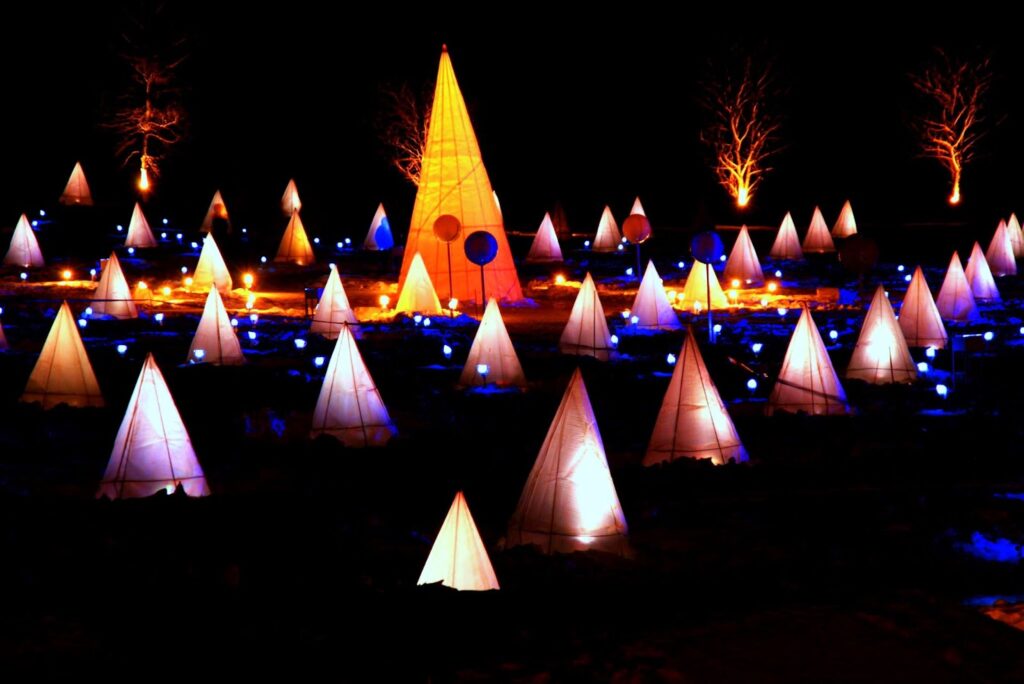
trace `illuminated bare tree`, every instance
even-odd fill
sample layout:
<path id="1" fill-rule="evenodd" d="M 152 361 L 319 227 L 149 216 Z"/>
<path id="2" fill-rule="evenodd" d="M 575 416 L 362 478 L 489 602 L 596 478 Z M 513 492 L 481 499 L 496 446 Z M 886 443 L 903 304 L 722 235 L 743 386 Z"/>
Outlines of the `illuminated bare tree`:
<path id="1" fill-rule="evenodd" d="M 382 88 L 383 113 L 379 128 L 380 138 L 390 149 L 390 161 L 403 177 L 418 187 L 420 179 L 422 159 L 426 144 L 432 100 L 430 95 L 417 96 L 407 84 L 394 88 Z"/>
<path id="2" fill-rule="evenodd" d="M 949 202 L 956 205 L 961 200 L 960 185 L 963 168 L 974 156 L 976 145 L 984 133 L 984 97 L 993 82 L 990 59 L 986 57 L 975 62 L 961 61 L 950 57 L 940 50 L 934 63 L 927 66 L 919 73 L 911 76 L 912 85 L 929 101 L 929 111 L 917 118 L 916 127 L 921 138 L 922 155 L 939 160 L 951 173 L 952 187 Z"/>
<path id="3" fill-rule="evenodd" d="M 771 170 L 764 162 L 778 151 L 777 134 L 781 124 L 780 118 L 772 112 L 769 106 L 772 95 L 772 73 L 770 63 L 756 64 L 751 57 L 744 60 L 739 73 L 726 73 L 718 75 L 704 84 L 701 102 L 710 114 L 710 121 L 700 138 L 711 149 L 719 182 L 740 208 L 746 207 L 765 173 Z"/>

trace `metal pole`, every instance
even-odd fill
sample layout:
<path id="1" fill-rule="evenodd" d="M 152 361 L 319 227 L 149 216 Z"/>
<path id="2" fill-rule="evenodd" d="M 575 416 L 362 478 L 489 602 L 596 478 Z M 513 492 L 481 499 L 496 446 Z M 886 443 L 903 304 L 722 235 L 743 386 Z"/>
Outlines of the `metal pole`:
<path id="1" fill-rule="evenodd" d="M 481 283 L 481 316 L 486 306 L 485 281 L 484 272 L 484 267 L 482 264 L 480 267 Z"/>
<path id="2" fill-rule="evenodd" d="M 641 262 L 640 245 L 638 242 L 636 245 L 636 256 L 637 270 L 636 275 L 638 280 L 640 280 L 642 276 L 641 275 Z"/>
<path id="3" fill-rule="evenodd" d="M 708 264 L 704 264 L 706 269 L 706 283 L 707 305 L 708 331 L 709 339 L 709 343 L 714 344 L 715 342 L 715 338 L 713 324 L 711 303 L 710 280 L 711 265 L 709 262 Z"/>
<path id="4" fill-rule="evenodd" d="M 449 301 L 454 297 L 453 288 L 452 266 L 451 257 L 451 242 L 446 242 L 447 250 L 448 267 L 449 283 Z"/>

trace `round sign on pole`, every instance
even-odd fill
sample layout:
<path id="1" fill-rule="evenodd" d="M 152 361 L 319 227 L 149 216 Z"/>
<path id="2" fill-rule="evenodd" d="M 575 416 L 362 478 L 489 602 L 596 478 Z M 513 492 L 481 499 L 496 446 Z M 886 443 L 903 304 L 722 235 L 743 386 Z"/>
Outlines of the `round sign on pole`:
<path id="1" fill-rule="evenodd" d="M 449 243 L 455 240 L 460 234 L 462 227 L 461 223 L 457 217 L 449 214 L 445 214 L 438 217 L 433 224 L 433 231 L 438 240 Z"/>
<path id="2" fill-rule="evenodd" d="M 629 242 L 636 244 L 642 244 L 651 237 L 652 231 L 648 218 L 644 215 L 640 214 L 632 214 L 626 218 L 622 228 L 622 232 Z"/>
<path id="3" fill-rule="evenodd" d="M 498 248 L 497 240 L 488 231 L 476 231 L 467 236 L 464 245 L 464 250 L 467 258 L 473 263 L 482 267 L 494 260 L 497 254 Z"/>
<path id="4" fill-rule="evenodd" d="M 704 231 L 693 236 L 690 246 L 691 252 L 694 258 L 703 263 L 708 264 L 718 261 L 724 252 L 724 247 L 720 237 L 715 231 Z"/>

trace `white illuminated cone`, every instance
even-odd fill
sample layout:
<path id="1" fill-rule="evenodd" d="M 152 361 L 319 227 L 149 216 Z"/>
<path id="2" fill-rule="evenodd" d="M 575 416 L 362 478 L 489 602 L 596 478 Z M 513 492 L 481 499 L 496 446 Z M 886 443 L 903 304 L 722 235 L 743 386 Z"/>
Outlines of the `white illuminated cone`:
<path id="1" fill-rule="evenodd" d="M 546 212 L 532 243 L 526 261 L 531 263 L 538 262 L 562 262 L 563 257 L 558 240 L 550 215 Z"/>
<path id="2" fill-rule="evenodd" d="M 729 306 L 729 302 L 711 265 L 695 261 L 685 283 L 681 298 L 683 303 L 688 311 L 706 311 L 708 304 L 708 288 L 710 283 L 711 299 L 710 303 L 713 310 L 725 309 Z"/>
<path id="3" fill-rule="evenodd" d="M 968 322 L 980 319 L 972 289 L 963 269 L 958 254 L 954 252 L 938 295 L 936 299 L 936 306 L 944 319 L 959 322 Z"/>
<path id="4" fill-rule="evenodd" d="M 673 331 L 683 328 L 677 314 L 668 301 L 661 279 L 652 261 L 649 261 L 643 279 L 635 297 L 631 310 L 631 315 L 637 317 L 636 327 L 644 329 Z"/>
<path id="5" fill-rule="evenodd" d="M 4 259 L 4 264 L 19 266 L 24 268 L 45 266 L 44 259 L 37 239 L 26 215 L 22 214 L 12 235 L 9 249 Z"/>
<path id="6" fill-rule="evenodd" d="M 1016 275 L 1017 271 L 1013 248 L 1006 222 L 1000 220 L 985 255 L 993 275 L 997 277 Z"/>
<path id="7" fill-rule="evenodd" d="M 917 376 L 916 364 L 910 354 L 909 348 L 886 295 L 883 285 L 878 285 L 860 330 L 859 336 L 845 374 L 847 379 L 858 379 L 874 384 L 905 383 L 913 382 Z"/>
<path id="8" fill-rule="evenodd" d="M 442 313 L 441 305 L 428 272 L 420 255 L 416 254 L 411 263 L 395 309 L 395 313 L 418 313 L 426 315 L 434 315 Z"/>
<path id="9" fill-rule="evenodd" d="M 591 356 L 601 360 L 608 360 L 613 352 L 611 337 L 604 311 L 595 285 L 591 275 L 587 273 L 573 306 L 569 319 L 561 335 L 559 345 L 560 353 Z"/>
<path id="10" fill-rule="evenodd" d="M 487 384 L 503 387 L 514 386 L 525 388 L 527 383 L 517 355 L 504 323 L 496 300 L 492 297 L 489 301 L 468 355 L 459 383 L 459 387 L 479 386 Z M 487 367 L 486 377 L 480 373 L 481 367 Z"/>
<path id="11" fill-rule="evenodd" d="M 286 216 L 290 216 L 294 213 L 300 211 L 302 207 L 302 203 L 294 179 L 290 179 L 288 183 L 281 199 L 281 205 L 282 213 Z"/>
<path id="12" fill-rule="evenodd" d="M 769 254 L 770 258 L 792 260 L 798 260 L 803 259 L 803 253 L 794 222 L 790 213 L 787 212 L 781 224 L 774 242 Z"/>
<path id="13" fill-rule="evenodd" d="M 804 253 L 822 253 L 835 252 L 834 242 L 822 215 L 820 208 L 815 207 L 811 222 L 803 243 L 802 248 Z"/>
<path id="14" fill-rule="evenodd" d="M 332 264 L 330 268 L 330 274 L 324 287 L 323 292 L 314 312 L 310 332 L 321 335 L 329 339 L 336 339 L 343 325 L 356 325 L 358 322 L 351 307 L 336 267 Z"/>
<path id="15" fill-rule="evenodd" d="M 78 326 L 66 301 L 61 306 L 48 334 L 39 357 L 32 371 L 20 400 L 28 403 L 39 402 L 45 410 L 64 403 L 74 407 L 103 406 L 104 402 L 95 374 L 78 331 Z"/>
<path id="16" fill-rule="evenodd" d="M 246 362 L 234 328 L 232 327 L 220 294 L 215 288 L 211 288 L 196 332 L 192 341 L 186 361 L 194 363 L 206 363 L 216 365 L 240 365 Z"/>
<path id="17" fill-rule="evenodd" d="M 439 582 L 445 586 L 462 591 L 479 591 L 496 590 L 500 588 L 488 555 L 462 491 L 458 491 L 432 547 L 418 581 L 418 585 L 431 584 Z"/>
<path id="18" fill-rule="evenodd" d="M 233 283 L 231 275 L 211 232 L 204 237 L 203 245 L 193 277 L 192 288 L 200 292 L 215 287 L 223 295 L 230 295 Z"/>
<path id="19" fill-rule="evenodd" d="M 795 413 L 804 412 L 813 415 L 842 415 L 851 413 L 844 390 L 808 308 L 804 307 L 788 346 L 780 373 L 771 393 L 766 411 L 769 416 L 778 411 Z"/>
<path id="20" fill-rule="evenodd" d="M 112 252 L 109 258 L 103 266 L 98 286 L 93 293 L 91 307 L 94 315 L 107 315 L 120 319 L 130 319 L 137 318 L 137 311 L 133 298 L 132 291 L 125 277 L 116 254 Z"/>
<path id="21" fill-rule="evenodd" d="M 125 241 L 125 247 L 133 247 L 138 249 L 153 248 L 157 247 L 158 243 L 142 210 L 140 204 L 136 201 L 133 211 Z"/>
<path id="22" fill-rule="evenodd" d="M 844 238 L 852 236 L 858 232 L 855 218 L 853 212 L 851 203 L 848 199 L 843 206 L 839 216 L 832 230 L 832 236 L 838 238 Z"/>
<path id="23" fill-rule="evenodd" d="M 764 283 L 764 275 L 755 249 L 746 225 L 743 225 L 727 261 L 723 274 L 723 279 L 730 288 L 737 287 L 743 288 L 750 287 L 761 287 Z M 738 286 L 733 281 L 738 281 Z"/>
<path id="24" fill-rule="evenodd" d="M 93 202 L 90 189 L 80 162 L 76 162 L 68 181 L 64 191 L 59 199 L 60 204 L 72 206 L 92 206 Z"/>
<path id="25" fill-rule="evenodd" d="M 1001 297 L 986 256 L 982 251 L 978 242 L 975 242 L 964 273 L 976 301 L 999 301 Z"/>
<path id="26" fill-rule="evenodd" d="M 621 234 L 609 207 L 605 206 L 598 227 L 597 233 L 591 245 L 591 249 L 596 252 L 612 252 L 616 251 L 621 243 Z"/>
<path id="27" fill-rule="evenodd" d="M 900 309 L 899 324 L 909 347 L 932 347 L 940 350 L 946 346 L 948 338 L 941 316 L 930 291 L 921 267 L 917 267 L 909 285 Z"/>

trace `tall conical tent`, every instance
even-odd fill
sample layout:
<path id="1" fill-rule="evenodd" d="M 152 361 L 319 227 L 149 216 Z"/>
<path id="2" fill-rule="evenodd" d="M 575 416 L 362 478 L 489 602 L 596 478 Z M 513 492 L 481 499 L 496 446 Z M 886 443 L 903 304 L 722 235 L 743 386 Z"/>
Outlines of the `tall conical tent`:
<path id="1" fill-rule="evenodd" d="M 798 260 L 803 259 L 803 253 L 794 222 L 790 213 L 787 212 L 781 224 L 772 247 L 769 253 L 769 257 L 777 259 Z"/>
<path id="2" fill-rule="evenodd" d="M 916 364 L 910 354 L 908 346 L 885 292 L 884 286 L 879 285 L 875 292 L 860 331 L 859 336 L 845 374 L 847 379 L 858 379 L 874 384 L 905 383 L 913 382 L 917 376 Z"/>
<path id="3" fill-rule="evenodd" d="M 0 351 L 5 351 L 9 349 L 9 344 L 5 334 L 3 328 L 2 324 L 0 324 Z"/>
<path id="4" fill-rule="evenodd" d="M 621 507 L 607 461 L 600 433 L 580 370 L 574 373 L 528 478 L 510 523 L 506 540 L 508 546 L 534 544 L 546 553 L 597 550 L 629 556 L 627 523 Z"/>
<path id="5" fill-rule="evenodd" d="M 417 583 L 421 585 L 440 582 L 445 586 L 462 591 L 483 591 L 500 589 L 495 573 L 463 493 L 458 491 L 432 547 Z"/>
<path id="6" fill-rule="evenodd" d="M 133 247 L 138 249 L 155 248 L 158 244 L 139 203 L 136 201 L 125 240 L 125 247 Z"/>
<path id="7" fill-rule="evenodd" d="M 766 411 L 769 416 L 778 411 L 797 413 L 802 411 L 812 415 L 841 415 L 851 413 L 844 390 L 831 362 L 824 344 L 808 308 L 804 308 L 790 340 L 780 373 L 771 393 Z"/>
<path id="8" fill-rule="evenodd" d="M 422 258 L 416 253 L 413 259 L 404 283 L 401 287 L 399 298 L 395 308 L 395 313 L 403 313 L 438 314 L 442 313 L 441 304 Z"/>
<path id="9" fill-rule="evenodd" d="M 682 327 L 677 314 L 667 299 L 662 280 L 655 267 L 653 261 L 649 261 L 640 286 L 637 291 L 631 310 L 632 315 L 638 318 L 636 325 L 638 328 L 668 330 L 677 330 Z"/>
<path id="10" fill-rule="evenodd" d="M 501 386 L 511 386 L 526 387 L 526 379 L 517 355 L 504 323 L 496 300 L 492 297 L 489 301 L 468 355 L 459 383 L 460 387 L 476 386 L 490 384 Z M 481 375 L 480 368 L 483 364 L 488 368 L 486 377 Z"/>
<path id="11" fill-rule="evenodd" d="M 914 273 L 900 308 L 899 324 L 909 347 L 933 347 L 940 350 L 946 346 L 948 338 L 941 316 L 930 291 L 921 267 L 917 267 Z"/>
<path id="12" fill-rule="evenodd" d="M 991 240 L 985 255 L 992 273 L 995 277 L 1000 277 L 1018 274 L 1012 245 L 1005 221 L 1000 220 L 997 228 Z"/>
<path id="13" fill-rule="evenodd" d="M 394 245 L 394 239 L 390 227 L 389 221 L 382 203 L 380 203 L 374 215 L 362 247 L 367 250 L 378 251 L 391 249 Z"/>
<path id="14" fill-rule="evenodd" d="M 999 301 L 1001 297 L 986 256 L 982 251 L 979 243 L 975 241 L 964 273 L 976 301 Z"/>
<path id="15" fill-rule="evenodd" d="M 498 248 L 496 258 L 484 268 L 486 294 L 500 300 L 519 301 L 523 296 L 500 213 L 492 195 L 492 189 L 479 147 L 447 50 L 443 49 L 440 62 L 427 137 L 421 167 L 421 173 L 400 278 L 400 290 L 407 279 L 414 255 L 419 253 L 433 282 L 444 285 L 445 295 L 466 302 L 482 302 L 480 269 L 466 258 L 464 247 L 466 237 L 477 231 L 486 231 L 495 238 Z M 443 215 L 452 215 L 461 223 L 461 230 L 450 246 L 453 292 L 448 292 L 449 272 L 448 245 L 436 238 L 432 228 L 436 220 Z"/>
<path id="16" fill-rule="evenodd" d="M 733 281 L 739 281 L 739 287 L 758 287 L 764 284 L 764 275 L 755 249 L 747 228 L 743 224 L 727 261 L 723 274 L 723 278 L 728 285 L 733 288 Z"/>
<path id="17" fill-rule="evenodd" d="M 281 240 L 274 262 L 289 262 L 301 266 L 308 265 L 315 262 L 315 256 L 310 242 L 298 212 L 293 212 Z"/>
<path id="18" fill-rule="evenodd" d="M 1015 213 L 1011 213 L 1007 225 L 1007 232 L 1015 258 L 1024 257 L 1024 233 L 1018 220 Z"/>
<path id="19" fill-rule="evenodd" d="M 803 252 L 818 253 L 822 253 L 835 252 L 834 242 L 826 224 L 819 207 L 815 207 L 814 211 L 807 235 L 806 235 L 802 245 Z"/>
<path id="20" fill-rule="evenodd" d="M 59 199 L 60 204 L 72 206 L 92 206 L 93 202 L 89 186 L 86 180 L 85 174 L 80 162 L 76 162 L 65 188 Z"/>
<path id="21" fill-rule="evenodd" d="M 232 278 L 218 247 L 212 234 L 208 234 L 204 238 L 203 245 L 198 263 L 194 273 L 192 287 L 200 292 L 213 286 L 223 295 L 231 294 L 232 284 Z"/>
<path id="22" fill-rule="evenodd" d="M 851 203 L 848 199 L 843 206 L 832 232 L 832 236 L 838 238 L 844 238 L 852 236 L 858 232 Z"/>
<path id="23" fill-rule="evenodd" d="M 314 312 L 310 332 L 319 334 L 329 339 L 337 339 L 341 328 L 346 325 L 357 325 L 358 322 L 351 307 L 336 267 L 332 264 L 330 268 L 330 273 L 322 294 Z"/>
<path id="24" fill-rule="evenodd" d="M 186 495 L 196 497 L 210 495 L 210 490 L 186 429 L 164 378 L 152 355 L 148 354 L 115 439 L 115 444 L 97 495 L 113 499 L 147 497 L 162 491 L 172 493 L 180 486 Z"/>
<path id="25" fill-rule="evenodd" d="M 968 322 L 980 319 L 972 289 L 964 273 L 958 254 L 954 252 L 936 301 L 937 308 L 944 319 L 960 322 Z"/>
<path id="26" fill-rule="evenodd" d="M 601 217 L 596 235 L 591 245 L 591 249 L 596 252 L 612 252 L 616 251 L 621 243 L 621 233 L 609 207 L 605 206 Z"/>
<path id="27" fill-rule="evenodd" d="M 711 265 L 695 261 L 685 284 L 681 299 L 687 310 L 695 311 L 699 310 L 706 311 L 708 304 L 708 288 L 710 283 L 711 301 L 711 309 L 723 309 L 729 306 L 728 300 L 718 280 L 716 273 Z"/>
<path id="28" fill-rule="evenodd" d="M 609 360 L 613 350 L 610 333 L 605 315 L 594 281 L 588 271 L 572 308 L 569 319 L 561 335 L 559 347 L 561 353 L 592 356 L 600 360 Z"/>
<path id="29" fill-rule="evenodd" d="M 745 462 L 748 456 L 726 407 L 722 400 L 705 364 L 691 328 L 689 328 L 660 409 L 643 463 L 648 466 L 681 458 L 711 459 L 714 464 L 721 465 L 730 461 Z"/>
<path id="30" fill-rule="evenodd" d="M 107 315 L 119 319 L 132 319 L 138 316 L 131 289 L 125 277 L 116 254 L 112 252 L 109 258 L 103 266 L 98 286 L 93 294 L 91 307 L 94 315 Z"/>
<path id="31" fill-rule="evenodd" d="M 290 216 L 294 213 L 300 211 L 302 207 L 302 203 L 298 193 L 296 184 L 294 179 L 290 179 L 283 194 L 281 201 L 281 205 L 282 213 L 286 216 Z"/>
<path id="32" fill-rule="evenodd" d="M 4 259 L 4 265 L 14 265 L 26 268 L 31 267 L 41 267 L 45 265 L 42 253 L 37 239 L 26 215 L 22 214 L 12 235 L 9 248 Z"/>
<path id="33" fill-rule="evenodd" d="M 348 326 L 343 326 L 339 332 L 335 348 L 329 363 L 313 416 L 311 436 L 330 435 L 349 447 L 382 446 L 389 441 L 396 431 L 378 390 L 359 352 L 352 332 Z"/>
<path id="34" fill-rule="evenodd" d="M 45 410 L 63 403 L 76 407 L 103 406 L 104 402 L 97 380 L 79 333 L 77 324 L 66 301 L 60 308 L 50 330 L 38 359 L 32 371 L 20 400 L 24 402 L 39 402 Z"/>
<path id="35" fill-rule="evenodd" d="M 526 258 L 526 262 L 559 262 L 564 259 L 550 215 L 546 213 L 533 240 L 528 254 Z"/>
<path id="36" fill-rule="evenodd" d="M 646 214 L 639 197 L 637 195 L 631 209 L 630 215 L 638 214 L 646 217 Z"/>
<path id="37" fill-rule="evenodd" d="M 211 232 L 216 218 L 227 222 L 230 232 L 230 219 L 226 205 L 220 191 L 216 190 L 212 199 L 207 212 L 201 225 L 201 231 L 206 232 Z"/>
<path id="38" fill-rule="evenodd" d="M 240 365 L 246 362 L 234 328 L 232 327 L 221 297 L 216 288 L 211 288 L 197 330 L 191 343 L 186 361 L 194 363 L 206 363 L 216 365 Z"/>

